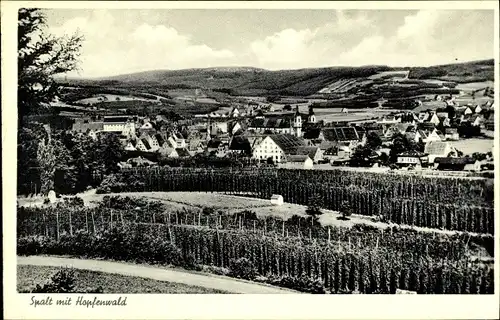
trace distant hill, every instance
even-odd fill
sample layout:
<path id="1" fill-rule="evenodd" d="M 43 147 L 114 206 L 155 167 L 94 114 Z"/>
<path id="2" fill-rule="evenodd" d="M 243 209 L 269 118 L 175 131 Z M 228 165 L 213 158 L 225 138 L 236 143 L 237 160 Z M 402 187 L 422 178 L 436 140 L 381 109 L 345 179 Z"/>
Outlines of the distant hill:
<path id="1" fill-rule="evenodd" d="M 91 80 L 77 81 L 89 84 L 119 87 L 152 87 L 164 89 L 187 88 L 193 88 L 210 89 L 234 95 L 258 95 L 267 96 L 276 95 L 299 96 L 308 96 L 316 94 L 321 90 L 333 84 L 341 86 L 343 82 L 350 83 L 376 78 L 378 74 L 394 71 L 409 71 L 407 79 L 412 80 L 432 79 L 458 83 L 489 81 L 494 80 L 494 60 L 490 60 L 426 67 L 400 67 L 378 66 L 317 68 L 273 71 L 249 67 L 223 67 L 179 70 L 156 70 Z M 352 89 L 350 93 L 355 93 L 356 89 Z M 380 77 L 377 81 L 381 83 Z"/>

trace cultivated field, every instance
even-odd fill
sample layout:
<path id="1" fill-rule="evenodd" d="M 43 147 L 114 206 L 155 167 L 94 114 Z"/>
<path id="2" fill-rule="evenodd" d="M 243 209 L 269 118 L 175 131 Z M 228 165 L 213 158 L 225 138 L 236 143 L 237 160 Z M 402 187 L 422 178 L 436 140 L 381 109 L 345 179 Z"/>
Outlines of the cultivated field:
<path id="1" fill-rule="evenodd" d="M 130 95 L 124 95 L 104 94 L 100 94 L 92 97 L 87 98 L 76 101 L 76 103 L 92 105 L 93 104 L 105 102 L 124 101 L 154 101 L 156 100 L 139 97 L 138 97 Z"/>
<path id="2" fill-rule="evenodd" d="M 461 140 L 457 141 L 450 141 L 451 146 L 456 148 L 464 153 L 464 155 L 470 155 L 476 152 L 485 153 L 489 152 L 493 152 L 494 143 L 493 139 L 470 138 L 470 139 Z"/>

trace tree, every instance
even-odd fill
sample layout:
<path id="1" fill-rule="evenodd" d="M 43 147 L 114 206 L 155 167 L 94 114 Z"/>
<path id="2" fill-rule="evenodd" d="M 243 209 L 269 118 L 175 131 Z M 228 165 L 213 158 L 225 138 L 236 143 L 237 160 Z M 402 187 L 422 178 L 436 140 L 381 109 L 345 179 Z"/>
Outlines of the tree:
<path id="1" fill-rule="evenodd" d="M 381 139 L 376 132 L 370 131 L 372 132 L 368 132 L 367 136 L 367 140 L 366 144 L 374 150 L 378 148 L 382 145 L 382 141 Z"/>
<path id="2" fill-rule="evenodd" d="M 352 207 L 349 201 L 347 200 L 343 200 L 341 204 L 340 209 L 342 216 L 341 220 L 349 220 L 349 218 L 348 217 L 352 215 Z"/>
<path id="3" fill-rule="evenodd" d="M 112 133 L 107 133 L 99 136 L 97 144 L 97 152 L 96 154 L 99 159 L 102 159 L 102 163 L 104 168 L 105 174 L 109 174 L 119 171 L 118 162 L 122 160 L 123 156 L 123 147 L 117 135 Z"/>
<path id="4" fill-rule="evenodd" d="M 308 208 L 306 209 L 306 213 L 311 216 L 312 216 L 314 220 L 317 220 L 319 215 L 324 214 L 321 210 L 322 206 L 324 205 L 322 197 L 318 195 L 315 195 L 310 199 Z"/>
<path id="5" fill-rule="evenodd" d="M 283 109 L 285 111 L 291 111 L 292 110 L 292 106 L 288 104 L 284 106 Z"/>
<path id="6" fill-rule="evenodd" d="M 81 46 L 83 39 L 81 35 L 75 34 L 71 36 L 57 37 L 46 33 L 45 27 L 46 17 L 40 9 L 30 9 L 19 9 L 18 15 L 18 118 L 21 125 L 23 122 L 23 117 L 27 115 L 39 112 L 47 108 L 48 104 L 52 101 L 57 94 L 58 87 L 52 76 L 76 70 Z"/>

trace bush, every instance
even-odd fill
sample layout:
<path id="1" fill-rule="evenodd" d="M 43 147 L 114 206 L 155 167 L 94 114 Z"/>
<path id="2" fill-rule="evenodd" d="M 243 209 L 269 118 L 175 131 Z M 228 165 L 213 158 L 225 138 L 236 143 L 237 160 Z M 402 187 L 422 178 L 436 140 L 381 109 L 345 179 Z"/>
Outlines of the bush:
<path id="1" fill-rule="evenodd" d="M 349 218 L 348 217 L 352 215 L 352 207 L 349 201 L 345 200 L 343 201 L 342 201 L 340 209 L 342 215 L 342 219 L 345 220 L 349 220 Z"/>
<path id="2" fill-rule="evenodd" d="M 103 293 L 103 289 L 101 286 L 94 288 L 89 287 L 84 290 L 76 290 L 76 283 L 77 277 L 73 268 L 63 268 L 53 274 L 48 282 L 42 285 L 38 284 L 31 290 L 28 292 L 33 293 Z"/>
<path id="3" fill-rule="evenodd" d="M 268 282 L 273 285 L 282 287 L 302 292 L 310 293 L 315 294 L 324 294 L 327 292 L 323 285 L 321 279 L 313 279 L 303 275 L 301 277 L 297 277 L 285 276 L 282 277 L 269 279 Z"/>
<path id="4" fill-rule="evenodd" d="M 253 280 L 258 276 L 257 270 L 253 263 L 249 259 L 245 258 L 240 258 L 238 259 L 232 259 L 230 262 L 230 271 L 229 275 L 238 278 L 249 280 Z"/>

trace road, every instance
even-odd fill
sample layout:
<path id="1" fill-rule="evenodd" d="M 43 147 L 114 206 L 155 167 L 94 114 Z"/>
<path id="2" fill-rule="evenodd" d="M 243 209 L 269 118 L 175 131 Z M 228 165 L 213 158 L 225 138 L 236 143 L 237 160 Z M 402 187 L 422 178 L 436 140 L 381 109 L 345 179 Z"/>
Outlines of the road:
<path id="1" fill-rule="evenodd" d="M 165 281 L 220 290 L 233 293 L 260 294 L 292 294 L 297 292 L 289 290 L 222 276 L 182 271 L 151 266 L 137 265 L 129 263 L 69 258 L 64 258 L 48 256 L 17 256 L 18 265 L 31 265 L 40 266 L 63 267 L 69 266 L 78 269 L 109 273 L 146 278 L 161 281 Z"/>

